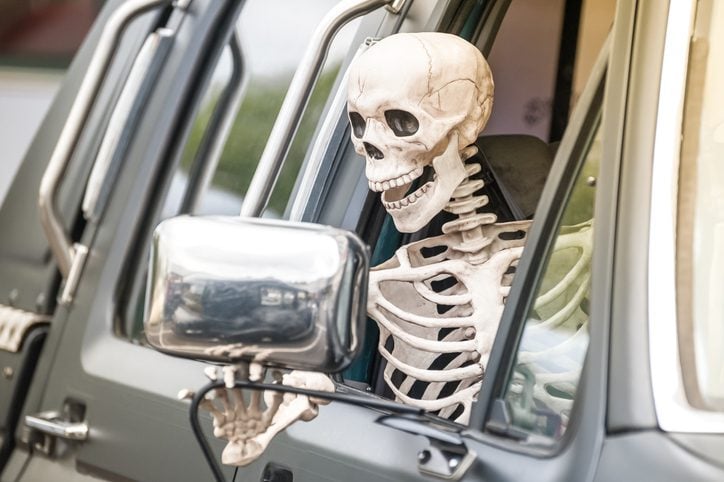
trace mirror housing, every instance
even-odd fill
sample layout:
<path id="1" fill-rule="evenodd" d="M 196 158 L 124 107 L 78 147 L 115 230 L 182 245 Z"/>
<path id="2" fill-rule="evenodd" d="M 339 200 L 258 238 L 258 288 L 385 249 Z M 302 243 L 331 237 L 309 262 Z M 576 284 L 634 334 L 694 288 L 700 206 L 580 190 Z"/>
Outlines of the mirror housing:
<path id="1" fill-rule="evenodd" d="M 231 363 L 242 361 L 257 362 L 267 366 L 334 373 L 343 370 L 358 353 L 364 334 L 369 257 L 367 248 L 354 233 L 326 226 L 265 219 L 217 216 L 209 217 L 179 216 L 162 222 L 154 232 L 149 269 L 144 322 L 147 340 L 155 349 L 172 355 L 208 361 Z"/>

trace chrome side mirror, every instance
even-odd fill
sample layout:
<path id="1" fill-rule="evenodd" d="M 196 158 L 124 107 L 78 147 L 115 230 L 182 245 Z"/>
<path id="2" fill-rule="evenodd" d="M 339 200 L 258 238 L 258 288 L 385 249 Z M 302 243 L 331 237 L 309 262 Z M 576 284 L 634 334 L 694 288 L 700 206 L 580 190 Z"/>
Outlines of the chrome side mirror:
<path id="1" fill-rule="evenodd" d="M 149 343 L 160 351 L 182 357 L 221 362 L 254 361 L 269 366 L 333 373 L 344 369 L 353 359 L 361 344 L 366 317 L 366 297 L 369 255 L 365 246 L 353 233 L 329 227 L 302 223 L 233 217 L 195 217 L 181 216 L 164 221 L 156 229 L 153 240 L 146 297 L 145 330 Z"/>

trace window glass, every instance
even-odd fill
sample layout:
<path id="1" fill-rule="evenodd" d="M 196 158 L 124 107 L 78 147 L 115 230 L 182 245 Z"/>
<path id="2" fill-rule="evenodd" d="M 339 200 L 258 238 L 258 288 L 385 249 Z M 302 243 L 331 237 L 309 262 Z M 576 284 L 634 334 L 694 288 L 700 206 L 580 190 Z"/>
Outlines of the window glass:
<path id="1" fill-rule="evenodd" d="M 505 398 L 515 427 L 531 434 L 541 435 L 556 439 L 564 433 L 567 427 L 589 341 L 589 295 L 595 189 L 595 181 L 600 163 L 600 129 L 597 130 L 566 206 L 544 270 L 537 286 L 535 300 L 527 316 L 512 375 L 508 383 Z"/>
<path id="2" fill-rule="evenodd" d="M 210 214 L 238 214 L 245 195 L 295 71 L 314 30 L 323 16 L 336 4 L 336 0 L 323 0 L 307 3 L 302 10 L 294 0 L 248 0 L 244 6 L 238 25 L 244 57 L 244 67 L 248 80 L 247 89 L 212 181 L 201 201 L 199 213 Z M 282 217 L 316 126 L 336 77 L 342 60 L 350 48 L 353 34 L 359 22 L 353 22 L 343 28 L 334 40 L 325 64 L 286 160 L 285 166 L 278 179 L 265 216 Z M 205 126 L 199 125 L 199 138 Z"/>
<path id="3" fill-rule="evenodd" d="M 559 77 L 562 71 L 568 72 L 569 88 L 574 69 L 577 89 L 587 82 L 612 24 L 615 0 L 584 0 L 577 15 L 572 19 L 567 11 L 573 2 L 530 0 L 515 0 L 510 3 L 493 43 L 488 59 L 495 83 L 493 112 L 477 143 L 481 156 L 477 159 L 483 167 L 479 177 L 486 185 L 474 195 L 486 195 L 490 201 L 477 212 L 495 213 L 499 223 L 532 218 L 558 145 L 557 141 L 549 143 L 554 108 L 553 104 L 559 85 L 566 82 Z M 368 240 L 374 247 L 373 266 L 392 259 L 399 245 L 440 234 L 442 223 L 451 219 L 451 213 L 441 213 L 420 232 L 410 235 L 398 232 L 388 216 L 383 228 L 373 233 L 374 238 Z M 384 378 L 385 362 L 379 360 L 377 349 L 378 324 L 370 323 L 367 330 L 365 350 L 345 376 L 370 385 L 379 395 L 390 395 Z M 485 2 L 464 2 L 453 7 L 460 16 L 452 25 L 463 26 L 461 30 L 451 27 L 448 31 L 471 39 L 480 47 L 487 45 L 488 40 L 479 36 L 479 32 L 487 30 L 476 24 L 480 18 L 478 8 Z M 574 226 L 592 217 L 594 189 L 586 186 L 576 191 L 564 224 Z M 555 282 L 556 270 L 570 269 L 560 252 L 545 282 L 544 289 Z M 570 58 L 568 64 L 562 65 L 559 60 L 563 43 L 574 45 L 575 59 Z M 357 162 L 358 176 L 364 176 L 360 157 L 352 155 L 343 159 L 349 164 Z M 418 397 L 427 386 L 418 382 L 409 392 Z M 388 378 L 403 381 L 409 387 L 411 377 L 404 378 L 399 370 Z M 541 307 L 537 316 L 547 317 L 556 304 Z M 573 90 L 569 93 L 571 108 L 575 103 L 579 90 Z M 597 161 L 589 160 L 586 169 L 597 170 Z M 598 157 L 597 148 L 591 147 L 590 156 Z M 379 201 L 367 205 L 381 210 Z M 354 190 L 345 185 L 348 199 Z M 445 357 L 441 356 L 435 361 L 441 365 Z M 362 177 L 363 189 L 367 189 L 367 181 Z M 449 383 L 447 389 L 454 390 L 454 383 Z M 341 201 L 334 206 L 347 207 Z M 576 24 L 572 33 L 569 24 Z"/>
<path id="4" fill-rule="evenodd" d="M 721 294 L 724 290 L 724 167 L 724 98 L 721 93 L 721 87 L 724 83 L 724 3 L 713 1 L 699 1 L 695 29 L 690 48 L 688 82 L 684 118 L 680 171 L 679 206 L 677 225 L 677 296 L 681 357 L 687 395 L 691 403 L 699 408 L 724 410 L 724 353 L 721 349 L 721 342 L 724 337 L 724 304 Z"/>

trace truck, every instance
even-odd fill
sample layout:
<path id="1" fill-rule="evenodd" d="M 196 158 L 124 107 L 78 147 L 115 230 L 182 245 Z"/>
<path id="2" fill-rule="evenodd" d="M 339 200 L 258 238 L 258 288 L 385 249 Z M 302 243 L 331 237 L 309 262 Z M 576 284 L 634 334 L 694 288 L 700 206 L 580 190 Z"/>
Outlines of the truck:
<path id="1" fill-rule="evenodd" d="M 537 1 L 529 0 L 355 0 L 307 2 L 244 0 L 107 0 L 81 45 L 0 206 L 0 481 L 179 480 L 319 481 L 494 480 L 724 480 L 724 393 L 719 292 L 722 243 L 717 238 L 724 179 L 718 162 L 723 138 L 721 98 L 724 8 L 717 0 Z M 370 265 L 380 265 L 403 246 L 441 233 L 442 217 L 415 233 L 399 233 L 364 174 L 365 161 L 355 150 L 347 103 L 348 67 L 364 52 L 392 34 L 440 31 L 465 38 L 488 59 L 495 81 L 495 104 L 488 126 L 476 142 L 488 204 L 498 222 L 529 222 L 520 259 L 508 273 L 504 307 L 481 381 L 464 424 L 451 412 L 416 409 L 395 394 L 405 375 L 389 369 L 385 333 L 363 313 Z M 325 375 L 334 386 L 328 393 L 252 379 L 231 386 L 249 396 L 262 390 L 326 399 L 309 420 L 288 424 L 244 467 L 221 463 L 225 441 L 214 437 L 211 415 L 196 410 L 204 390 L 218 390 L 224 383 L 206 378 L 218 366 L 250 357 L 273 369 L 311 370 Z M 591 239 L 585 264 L 561 254 L 561 240 L 584 229 Z M 320 267 L 337 267 L 330 285 L 312 277 Z M 253 353 L 227 349 L 236 342 L 262 348 Z M 254 266 L 254 278 L 238 277 L 244 266 Z M 553 311 L 546 307 L 554 291 L 561 297 Z M 166 246 L 183 247 L 164 258 Z"/>

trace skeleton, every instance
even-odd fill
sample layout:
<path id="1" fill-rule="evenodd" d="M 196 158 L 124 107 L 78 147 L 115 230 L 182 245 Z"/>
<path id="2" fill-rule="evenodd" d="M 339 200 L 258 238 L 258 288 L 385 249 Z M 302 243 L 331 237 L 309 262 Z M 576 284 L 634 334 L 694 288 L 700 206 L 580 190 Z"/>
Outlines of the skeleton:
<path id="1" fill-rule="evenodd" d="M 355 150 L 366 158 L 366 174 L 371 190 L 381 192 L 382 202 L 400 232 L 417 232 L 443 210 L 458 216 L 441 227 L 444 234 L 401 246 L 392 258 L 371 270 L 367 311 L 380 327 L 379 351 L 386 361 L 383 378 L 396 400 L 462 423 L 468 422 L 471 406 L 478 393 L 502 311 L 530 222 L 497 223 L 495 214 L 477 211 L 488 204 L 488 196 L 476 195 L 485 182 L 471 178 L 482 169 L 478 162 L 465 162 L 477 153 L 475 141 L 487 122 L 492 107 L 493 79 L 486 61 L 476 48 L 457 36 L 438 33 L 396 34 L 374 45 L 351 65 L 348 92 L 348 110 Z"/>
<path id="2" fill-rule="evenodd" d="M 234 387 L 234 382 L 238 377 L 253 381 L 263 380 L 267 371 L 259 364 L 253 363 L 249 365 L 227 366 L 223 367 L 222 372 L 226 387 L 214 390 L 201 402 L 200 407 L 212 415 L 214 430 L 214 436 L 229 441 L 222 453 L 222 464 L 236 466 L 246 466 L 258 458 L 276 435 L 298 420 L 309 421 L 318 415 L 318 405 L 330 403 L 326 400 L 288 393 L 267 391 L 251 390 L 248 403 L 244 399 L 243 391 Z M 275 383 L 313 390 L 334 392 L 334 384 L 326 375 L 311 372 L 295 371 L 282 375 L 279 371 L 273 370 L 271 376 Z M 206 376 L 214 382 L 220 378 L 219 373 L 216 367 L 208 367 L 205 371 Z M 179 399 L 191 399 L 195 394 L 186 388 L 179 393 Z"/>

